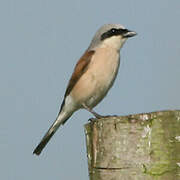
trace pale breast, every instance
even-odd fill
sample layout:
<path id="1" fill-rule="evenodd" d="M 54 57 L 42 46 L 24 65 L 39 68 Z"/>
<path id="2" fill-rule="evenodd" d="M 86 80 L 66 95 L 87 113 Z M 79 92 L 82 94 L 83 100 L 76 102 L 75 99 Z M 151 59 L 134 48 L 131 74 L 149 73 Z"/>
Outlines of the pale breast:
<path id="1" fill-rule="evenodd" d="M 92 107 L 99 103 L 107 93 L 114 81 L 119 67 L 119 53 L 115 49 L 99 48 L 95 53 L 92 58 L 87 70 L 79 80 L 75 86 L 73 91 L 72 94 L 76 99 L 77 101 L 81 102 L 85 102 L 88 106 Z"/>
<path id="2" fill-rule="evenodd" d="M 90 66 L 90 70 L 89 71 L 90 75 L 94 77 L 94 80 L 97 86 L 104 87 L 104 88 L 106 87 L 108 88 L 113 82 L 117 74 L 117 71 L 119 67 L 119 51 L 118 53 L 115 49 L 105 48 L 99 48 L 96 52 L 92 59 Z"/>

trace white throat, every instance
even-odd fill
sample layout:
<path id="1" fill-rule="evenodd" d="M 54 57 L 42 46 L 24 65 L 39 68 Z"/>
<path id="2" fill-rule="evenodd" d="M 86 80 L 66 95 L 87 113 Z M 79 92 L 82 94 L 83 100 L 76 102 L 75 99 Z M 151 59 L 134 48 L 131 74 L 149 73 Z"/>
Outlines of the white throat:
<path id="1" fill-rule="evenodd" d="M 127 39 L 125 38 L 120 37 L 122 36 L 114 36 L 109 38 L 108 38 L 103 41 L 100 45 L 99 47 L 108 47 L 116 49 L 118 51 L 119 51 Z"/>

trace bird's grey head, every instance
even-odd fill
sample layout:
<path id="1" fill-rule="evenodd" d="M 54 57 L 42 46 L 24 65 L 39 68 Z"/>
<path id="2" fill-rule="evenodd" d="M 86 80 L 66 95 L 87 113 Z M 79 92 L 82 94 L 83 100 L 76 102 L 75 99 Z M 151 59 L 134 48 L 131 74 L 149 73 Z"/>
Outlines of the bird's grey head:
<path id="1" fill-rule="evenodd" d="M 118 50 L 120 50 L 120 49 L 124 43 L 127 39 L 127 38 L 135 36 L 137 34 L 133 31 L 131 31 L 122 26 L 123 25 L 117 24 L 105 24 L 98 30 L 94 36 L 90 45 L 88 49 L 91 50 L 98 48 L 96 47 L 105 46 L 109 46 L 114 48 Z"/>

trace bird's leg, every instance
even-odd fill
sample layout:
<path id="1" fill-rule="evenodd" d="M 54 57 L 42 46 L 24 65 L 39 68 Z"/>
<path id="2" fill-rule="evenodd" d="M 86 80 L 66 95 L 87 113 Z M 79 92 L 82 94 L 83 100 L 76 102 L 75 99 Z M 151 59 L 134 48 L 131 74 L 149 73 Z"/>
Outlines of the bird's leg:
<path id="1" fill-rule="evenodd" d="M 91 113 L 98 119 L 105 117 L 97 113 L 83 103 L 82 105 L 85 109 Z"/>

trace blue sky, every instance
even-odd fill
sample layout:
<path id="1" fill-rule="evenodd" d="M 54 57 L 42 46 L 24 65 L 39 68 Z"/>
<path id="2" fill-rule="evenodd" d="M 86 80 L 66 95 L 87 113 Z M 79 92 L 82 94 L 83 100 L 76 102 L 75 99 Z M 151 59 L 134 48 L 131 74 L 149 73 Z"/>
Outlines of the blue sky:
<path id="1" fill-rule="evenodd" d="M 74 1 L 66 0 L 59 1 L 41 0 L 0 0 L 0 20 L 1 24 L 0 33 L 0 47 L 1 51 L 0 56 L 0 105 L 1 109 L 0 144 L 0 168 L 1 170 L 0 177 L 5 180 L 24 179 L 28 180 L 33 179 L 41 179 L 45 180 L 54 179 L 88 179 L 88 171 L 86 153 L 84 129 L 83 126 L 91 116 L 87 111 L 81 110 L 75 113 L 63 128 L 59 129 L 56 134 L 39 157 L 32 155 L 33 150 L 49 127 L 55 119 L 60 107 L 69 78 L 78 59 L 87 48 L 94 34 L 99 27 L 106 23 L 118 23 L 122 24 L 126 27 L 137 32 L 137 36 L 128 40 L 121 51 L 121 60 L 120 71 L 113 87 L 110 91 L 105 99 L 95 108 L 98 113 L 105 114 L 110 114 L 123 115 L 169 109 L 180 109 L 180 68 L 180 25 L 179 21 L 180 13 L 180 1 L 176 0 L 172 1 L 168 0 L 155 0 L 147 1 L 141 0 L 137 1 L 131 0 L 113 1 L 90 1 L 78 0 Z"/>

